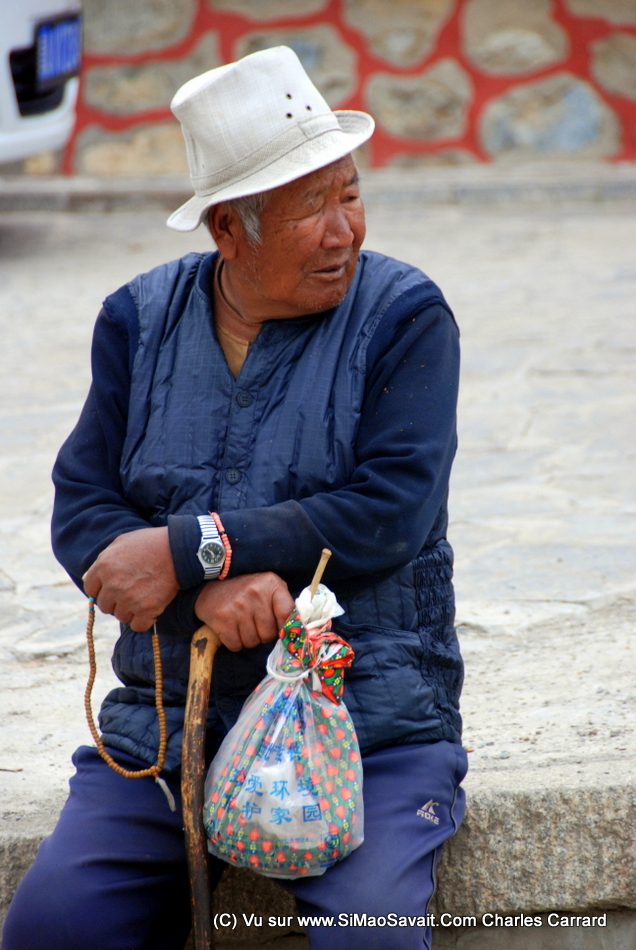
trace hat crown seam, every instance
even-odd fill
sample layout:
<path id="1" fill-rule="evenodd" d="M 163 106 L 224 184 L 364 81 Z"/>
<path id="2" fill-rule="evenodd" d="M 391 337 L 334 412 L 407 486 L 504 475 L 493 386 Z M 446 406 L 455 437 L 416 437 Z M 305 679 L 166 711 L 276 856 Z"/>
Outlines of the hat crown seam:
<path id="1" fill-rule="evenodd" d="M 273 152 L 280 139 L 285 138 L 296 138 L 295 143 L 282 154 L 278 153 L 275 157 L 282 157 L 290 151 L 306 141 L 311 141 L 330 131 L 343 131 L 334 112 L 320 116 L 315 116 L 284 129 L 244 155 L 210 172 L 194 174 L 191 170 L 190 175 L 192 183 L 219 177 L 229 169 L 236 166 L 240 167 L 249 161 L 254 162 L 252 169 L 255 172 L 268 164 L 267 160 L 258 164 L 258 153 L 264 153 L 267 158 L 267 152 Z M 305 127 L 312 125 L 317 131 L 310 135 Z M 329 123 L 328 127 L 321 120 L 328 119 Z M 296 134 L 299 130 L 302 134 L 302 139 Z M 318 132 L 319 124 L 323 126 Z"/>

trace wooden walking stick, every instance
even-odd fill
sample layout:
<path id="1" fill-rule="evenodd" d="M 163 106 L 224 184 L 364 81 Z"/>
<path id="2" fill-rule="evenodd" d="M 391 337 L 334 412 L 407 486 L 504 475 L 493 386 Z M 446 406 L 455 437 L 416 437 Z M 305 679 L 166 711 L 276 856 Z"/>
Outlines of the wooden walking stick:
<path id="1" fill-rule="evenodd" d="M 181 794 L 187 859 L 189 877 L 195 950 L 210 950 L 213 946 L 213 936 L 210 906 L 210 882 L 206 838 L 203 821 L 204 783 L 205 771 L 204 750 L 212 670 L 214 656 L 221 642 L 219 636 L 205 624 L 194 634 L 191 644 L 189 678 L 183 732 Z"/>
<path id="2" fill-rule="evenodd" d="M 181 793 L 194 935 L 194 950 L 210 950 L 213 946 L 213 936 L 210 906 L 210 881 L 207 857 L 207 846 L 203 820 L 204 786 L 204 748 L 213 660 L 221 641 L 218 635 L 205 624 L 194 634 L 191 645 L 189 678 L 183 732 Z M 332 552 L 327 549 L 323 549 L 322 556 L 311 583 L 310 588 L 312 599 Z"/>

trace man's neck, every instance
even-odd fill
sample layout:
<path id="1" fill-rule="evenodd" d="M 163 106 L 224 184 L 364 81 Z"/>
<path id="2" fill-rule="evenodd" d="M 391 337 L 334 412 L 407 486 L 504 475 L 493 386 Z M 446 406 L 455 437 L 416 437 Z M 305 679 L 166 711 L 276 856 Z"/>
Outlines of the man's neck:
<path id="1" fill-rule="evenodd" d="M 256 339 L 263 319 L 251 318 L 246 309 L 244 301 L 236 293 L 232 285 L 230 270 L 223 258 L 219 257 L 214 277 L 215 288 L 215 296 L 220 297 L 221 306 L 217 307 L 215 314 L 217 322 L 227 333 L 241 340 L 252 342 Z"/>

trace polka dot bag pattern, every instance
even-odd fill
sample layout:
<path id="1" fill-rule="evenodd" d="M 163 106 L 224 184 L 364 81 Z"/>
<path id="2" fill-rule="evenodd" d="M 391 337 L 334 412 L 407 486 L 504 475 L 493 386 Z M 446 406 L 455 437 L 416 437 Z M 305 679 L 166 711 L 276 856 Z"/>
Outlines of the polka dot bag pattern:
<path id="1" fill-rule="evenodd" d="M 320 874 L 360 845 L 363 839 L 362 769 L 358 744 L 350 714 L 340 700 L 344 686 L 344 670 L 353 660 L 353 651 L 347 643 L 330 631 L 330 622 L 303 624 L 297 611 L 292 612 L 268 661 L 268 674 L 245 703 L 237 723 L 227 735 L 209 769 L 205 789 L 204 819 L 210 852 L 232 864 L 249 867 L 267 876 L 289 879 Z"/>

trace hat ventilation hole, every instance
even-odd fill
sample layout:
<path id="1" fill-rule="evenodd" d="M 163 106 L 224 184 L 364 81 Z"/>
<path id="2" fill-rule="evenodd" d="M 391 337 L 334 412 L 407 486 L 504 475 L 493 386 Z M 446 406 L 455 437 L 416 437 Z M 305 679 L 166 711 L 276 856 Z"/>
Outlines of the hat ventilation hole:
<path id="1" fill-rule="evenodd" d="M 286 117 L 289 119 L 291 119 L 293 117 L 292 114 L 293 113 L 286 113 Z"/>
<path id="2" fill-rule="evenodd" d="M 293 98 L 291 94 L 289 93 L 287 93 L 286 96 L 287 99 L 291 99 Z"/>
<path id="3" fill-rule="evenodd" d="M 307 111 L 312 111 L 312 107 L 310 105 L 306 105 L 306 107 L 305 107 Z"/>

